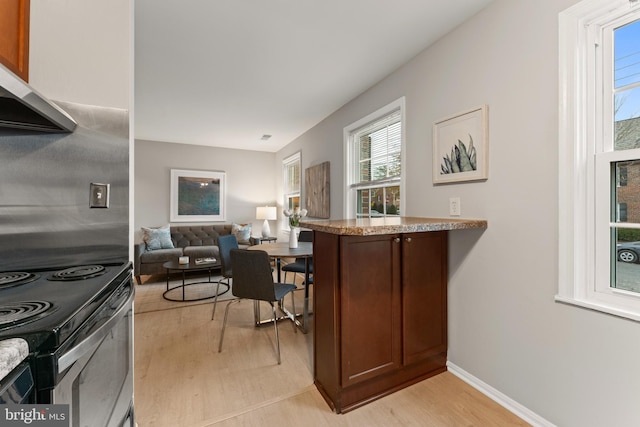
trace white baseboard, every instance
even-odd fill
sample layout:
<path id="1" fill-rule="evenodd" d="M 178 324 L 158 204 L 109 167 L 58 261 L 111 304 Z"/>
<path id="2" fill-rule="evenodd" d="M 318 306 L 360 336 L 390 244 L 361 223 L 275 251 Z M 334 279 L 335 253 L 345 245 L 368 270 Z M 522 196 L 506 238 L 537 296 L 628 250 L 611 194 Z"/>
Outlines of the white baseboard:
<path id="1" fill-rule="evenodd" d="M 528 423 L 535 427 L 556 427 L 555 425 L 535 413 L 474 376 L 447 360 L 447 367 L 450 372 L 496 402 Z"/>

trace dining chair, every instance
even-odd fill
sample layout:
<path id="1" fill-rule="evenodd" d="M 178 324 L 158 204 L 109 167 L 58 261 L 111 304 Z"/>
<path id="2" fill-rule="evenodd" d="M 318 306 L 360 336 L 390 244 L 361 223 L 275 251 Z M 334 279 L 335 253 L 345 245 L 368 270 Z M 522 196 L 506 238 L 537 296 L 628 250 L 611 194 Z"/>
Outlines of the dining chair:
<path id="1" fill-rule="evenodd" d="M 234 249 L 230 251 L 231 265 L 233 276 L 232 294 L 237 298 L 228 302 L 226 308 L 219 343 L 218 353 L 222 351 L 222 346 L 230 305 L 245 299 L 268 302 L 272 307 L 277 353 L 277 363 L 281 364 L 280 348 L 276 310 L 276 302 L 283 303 L 283 298 L 297 288 L 294 284 L 278 283 L 274 282 L 269 256 L 265 251 L 257 250 L 246 250 Z M 297 332 L 296 325 L 292 322 L 294 332 Z M 292 310 L 295 314 L 295 303 Z"/>
<path id="2" fill-rule="evenodd" d="M 230 255 L 230 250 L 239 248 L 237 240 L 234 234 L 230 234 L 226 235 L 222 235 L 218 237 L 217 242 L 219 250 L 219 255 L 221 267 L 221 272 L 222 278 L 218 279 L 216 290 L 211 319 L 214 319 L 217 303 L 219 291 L 220 283 L 224 281 L 227 286 L 231 288 L 232 273 L 232 269 Z"/>
<path id="3" fill-rule="evenodd" d="M 295 281 L 296 274 L 305 274 L 305 258 L 296 258 L 295 261 L 287 264 L 282 267 L 281 270 L 284 271 L 284 282 L 287 283 L 287 273 L 290 272 L 294 273 L 294 283 Z M 310 230 L 304 230 L 300 232 L 298 241 L 302 242 L 312 242 L 313 232 Z M 309 258 L 309 274 L 313 274 L 313 258 Z M 310 284 L 312 281 L 310 277 Z"/>

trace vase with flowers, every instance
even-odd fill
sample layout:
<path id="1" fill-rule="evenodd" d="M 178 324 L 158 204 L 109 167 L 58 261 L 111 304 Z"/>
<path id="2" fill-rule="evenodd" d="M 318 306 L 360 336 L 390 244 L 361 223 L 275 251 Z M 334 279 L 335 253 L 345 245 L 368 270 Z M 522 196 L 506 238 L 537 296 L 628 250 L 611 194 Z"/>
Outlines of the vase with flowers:
<path id="1" fill-rule="evenodd" d="M 289 242 L 289 248 L 297 248 L 298 244 L 299 224 L 301 219 L 307 215 L 307 210 L 305 209 L 294 208 L 293 210 L 285 209 L 282 213 L 289 218 L 290 229 Z"/>

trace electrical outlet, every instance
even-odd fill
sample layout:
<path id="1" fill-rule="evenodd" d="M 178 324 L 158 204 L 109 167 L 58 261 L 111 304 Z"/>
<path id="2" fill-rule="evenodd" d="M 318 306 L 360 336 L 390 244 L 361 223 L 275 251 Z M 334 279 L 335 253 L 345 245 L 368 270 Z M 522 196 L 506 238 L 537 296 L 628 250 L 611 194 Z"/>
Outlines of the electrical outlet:
<path id="1" fill-rule="evenodd" d="M 450 216 L 460 216 L 461 214 L 460 198 L 458 197 L 453 197 L 449 199 L 449 206 Z"/>

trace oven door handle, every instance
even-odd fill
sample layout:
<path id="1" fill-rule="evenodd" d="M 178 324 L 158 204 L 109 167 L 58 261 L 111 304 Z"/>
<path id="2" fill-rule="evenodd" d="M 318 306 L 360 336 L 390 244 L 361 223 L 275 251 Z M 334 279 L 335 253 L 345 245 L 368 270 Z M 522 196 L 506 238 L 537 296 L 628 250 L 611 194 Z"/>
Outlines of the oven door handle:
<path id="1" fill-rule="evenodd" d="M 61 356 L 58 360 L 58 373 L 62 373 L 69 367 L 95 347 L 97 347 L 119 321 L 126 316 L 127 312 L 131 309 L 135 293 L 132 287 L 131 292 L 125 303 L 118 309 L 117 313 L 112 316 L 95 331 L 77 345 Z"/>

